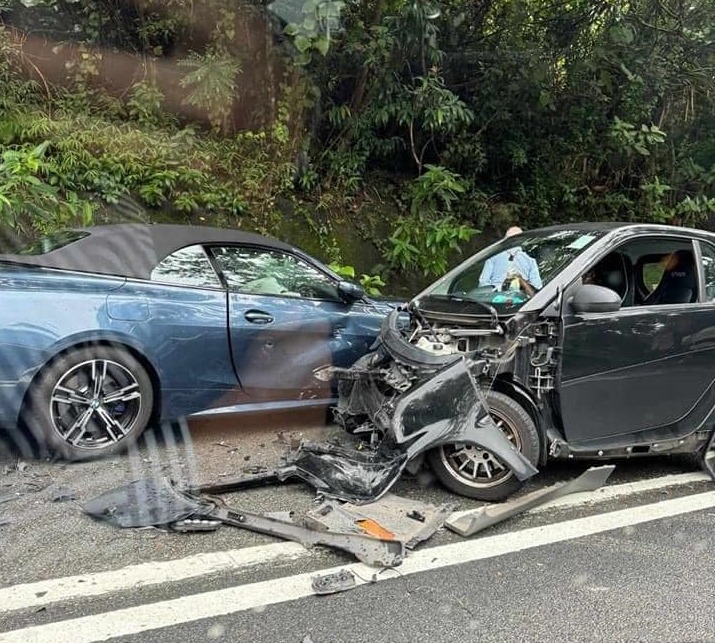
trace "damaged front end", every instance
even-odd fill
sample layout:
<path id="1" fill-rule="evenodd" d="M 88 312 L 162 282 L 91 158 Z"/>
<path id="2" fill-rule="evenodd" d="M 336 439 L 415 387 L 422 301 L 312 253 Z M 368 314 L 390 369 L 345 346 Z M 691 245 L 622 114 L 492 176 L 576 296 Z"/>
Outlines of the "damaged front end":
<path id="1" fill-rule="evenodd" d="M 481 458 L 492 458 L 508 473 L 523 481 L 538 472 L 534 465 L 496 424 L 490 416 L 484 394 L 478 380 L 490 371 L 491 365 L 484 351 L 464 352 L 469 331 L 459 338 L 419 332 L 419 312 L 396 310 L 385 319 L 376 349 L 362 358 L 350 369 L 332 369 L 322 376 L 337 378 L 339 399 L 335 414 L 336 421 L 348 432 L 363 437 L 374 450 L 385 450 L 394 456 L 384 464 L 391 469 L 388 479 L 383 479 L 377 497 L 389 489 L 405 468 L 417 462 L 423 454 L 446 445 L 458 445 L 463 450 L 471 450 Z M 472 336 L 477 333 L 496 334 L 502 331 L 493 329 L 486 331 L 471 331 Z M 394 467 L 395 454 L 399 454 L 402 466 Z"/>

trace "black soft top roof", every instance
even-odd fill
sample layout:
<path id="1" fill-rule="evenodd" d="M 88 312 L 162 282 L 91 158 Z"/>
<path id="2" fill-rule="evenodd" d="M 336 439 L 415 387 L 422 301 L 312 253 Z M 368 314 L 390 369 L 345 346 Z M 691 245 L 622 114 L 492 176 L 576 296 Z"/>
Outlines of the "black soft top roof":
<path id="1" fill-rule="evenodd" d="M 167 256 L 184 247 L 197 244 L 246 244 L 282 250 L 295 250 L 290 246 L 272 238 L 237 230 L 203 226 L 160 224 L 133 224 L 110 225 L 73 229 L 86 235 L 63 246 L 43 254 L 0 254 L 0 260 L 27 265 L 149 280 L 153 268 Z M 7 243 L 6 247 L 17 248 Z"/>

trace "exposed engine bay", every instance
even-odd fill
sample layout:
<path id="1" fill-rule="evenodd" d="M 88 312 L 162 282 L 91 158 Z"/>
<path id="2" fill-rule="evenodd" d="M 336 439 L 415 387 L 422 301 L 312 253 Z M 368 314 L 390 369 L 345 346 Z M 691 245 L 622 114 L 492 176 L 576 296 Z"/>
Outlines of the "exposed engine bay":
<path id="1" fill-rule="evenodd" d="M 483 327 L 444 323 L 444 319 L 431 319 L 413 309 L 406 311 L 393 311 L 385 321 L 375 350 L 362 358 L 349 369 L 331 369 L 340 381 L 336 420 L 350 432 L 369 431 L 387 432 L 391 415 L 398 397 L 429 379 L 441 369 L 461 359 L 468 361 L 473 378 L 489 385 L 499 378 L 529 390 L 538 400 L 553 391 L 555 383 L 558 345 L 558 329 L 556 324 L 548 322 L 533 324 L 504 324 L 487 320 Z"/>

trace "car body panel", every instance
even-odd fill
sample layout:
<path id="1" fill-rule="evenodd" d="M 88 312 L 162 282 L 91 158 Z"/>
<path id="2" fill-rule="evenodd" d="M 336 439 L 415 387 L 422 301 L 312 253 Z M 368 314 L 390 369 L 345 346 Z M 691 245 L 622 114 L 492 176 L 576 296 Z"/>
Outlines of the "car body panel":
<path id="1" fill-rule="evenodd" d="M 615 314 L 594 314 L 565 322 L 560 387 L 561 408 L 567 441 L 579 442 L 618 438 L 632 433 L 629 439 L 638 439 L 637 434 L 650 433 L 657 427 L 664 432 L 668 426 L 674 427 L 668 433 L 671 438 L 684 437 L 697 428 L 715 401 L 712 390 L 715 379 L 715 338 L 694 345 L 693 339 L 714 326 L 713 305 L 705 304 L 684 312 L 681 306 L 668 306 L 625 309 Z"/>
<path id="2" fill-rule="evenodd" d="M 88 228 L 99 237 L 94 248 L 91 235 L 81 238 L 82 252 L 64 245 L 57 254 L 31 255 L 18 254 L 0 255 L 0 376 L 0 427 L 17 427 L 25 396 L 42 367 L 63 351 L 85 344 L 109 343 L 126 347 L 143 362 L 156 384 L 156 420 L 170 420 L 197 413 L 299 407 L 307 403 L 304 385 L 312 379 L 312 368 L 334 363 L 346 365 L 368 350 L 377 335 L 383 315 L 392 306 L 367 299 L 349 302 L 326 302 L 284 297 L 267 298 L 230 293 L 217 270 L 215 288 L 151 281 L 152 267 L 180 248 L 198 244 L 208 251 L 215 244 L 249 244 L 296 256 L 322 273 L 337 289 L 341 277 L 296 248 L 269 238 L 238 231 L 199 227 L 129 225 Z M 229 330 L 229 299 L 235 308 L 255 309 L 265 305 L 278 322 L 270 328 L 253 329 L 239 323 Z M 329 387 L 318 403 L 329 404 L 332 392 Z M 239 375 L 255 386 L 243 389 Z M 272 341 L 279 350 L 264 351 Z M 314 392 L 307 395 L 311 403 L 318 401 Z M 314 357 L 306 359 L 306 347 Z"/>
<path id="3" fill-rule="evenodd" d="M 348 366 L 369 350 L 378 330 L 374 322 L 381 315 L 374 305 L 363 302 L 348 303 L 344 302 L 230 293 L 229 306 L 231 349 L 237 374 L 246 392 L 258 398 L 281 391 L 302 391 L 304 395 L 320 395 L 330 398 L 330 392 L 325 390 L 325 384 L 311 375 L 315 370 L 328 366 Z"/>

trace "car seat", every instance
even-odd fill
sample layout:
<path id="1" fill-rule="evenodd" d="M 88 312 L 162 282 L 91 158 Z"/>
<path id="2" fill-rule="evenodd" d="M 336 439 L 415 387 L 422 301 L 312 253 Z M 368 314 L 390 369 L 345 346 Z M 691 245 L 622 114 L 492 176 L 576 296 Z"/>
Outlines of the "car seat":
<path id="1" fill-rule="evenodd" d="M 690 303 L 695 301 L 697 297 L 697 289 L 695 273 L 695 266 L 692 253 L 684 250 L 679 250 L 674 253 L 675 257 L 675 264 L 673 268 L 664 272 L 658 285 L 652 293 L 645 298 L 644 305 L 660 305 Z"/>

